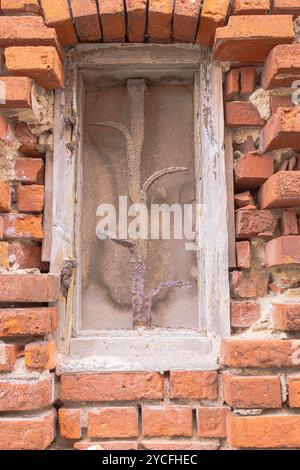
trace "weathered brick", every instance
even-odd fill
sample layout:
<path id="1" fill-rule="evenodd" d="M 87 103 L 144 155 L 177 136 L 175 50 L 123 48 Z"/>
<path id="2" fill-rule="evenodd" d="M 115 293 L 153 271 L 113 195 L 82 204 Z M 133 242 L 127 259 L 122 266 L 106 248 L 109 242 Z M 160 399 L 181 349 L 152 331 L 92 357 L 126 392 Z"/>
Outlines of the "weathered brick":
<path id="1" fill-rule="evenodd" d="M 99 442 L 95 441 L 89 441 L 83 440 L 85 441 L 79 441 L 74 444 L 74 449 L 82 451 L 87 450 L 111 450 L 115 451 L 120 450 L 138 450 L 138 440 L 132 441 L 128 440 L 104 441 Z"/>
<path id="2" fill-rule="evenodd" d="M 35 183 L 40 184 L 43 180 L 44 163 L 42 159 L 38 158 L 24 158 L 20 157 L 16 159 L 14 168 L 15 174 L 14 180 L 19 182 L 33 184 L 31 183 Z"/>
<path id="3" fill-rule="evenodd" d="M 0 267 L 3 268 L 8 268 L 9 266 L 9 258 L 8 260 L 9 254 L 9 244 L 6 242 L 2 242 L 1 240 L 0 245 Z"/>
<path id="4" fill-rule="evenodd" d="M 247 241 L 236 242 L 237 267 L 241 269 L 250 269 L 251 265 L 251 248 L 250 243 L 251 242 Z"/>
<path id="5" fill-rule="evenodd" d="M 235 96 L 239 94 L 240 86 L 240 70 L 238 69 L 231 69 L 226 75 L 225 81 L 224 92 L 224 97 L 225 101 L 227 101 L 232 100 Z"/>
<path id="6" fill-rule="evenodd" d="M 0 102 L 0 108 L 18 109 L 22 108 L 29 109 L 31 108 L 31 100 L 32 80 L 27 77 L 0 77 L 1 92 L 5 92 L 5 102 Z"/>
<path id="7" fill-rule="evenodd" d="M 54 29 L 48 28 L 44 25 L 42 18 L 35 16 L 0 16 L 0 48 L 6 48 L 12 46 L 50 46 L 56 49 L 61 56 L 63 54 Z"/>
<path id="8" fill-rule="evenodd" d="M 16 274 L 0 274 L 0 302 L 40 302 L 52 302 L 57 301 L 59 297 L 60 281 L 58 276 L 47 274 L 26 274 L 22 275 Z"/>
<path id="9" fill-rule="evenodd" d="M 10 74 L 17 76 L 27 76 L 35 80 L 37 84 L 38 84 L 47 90 L 58 88 L 63 88 L 64 84 L 64 78 L 63 67 L 59 55 L 54 47 L 38 46 L 40 47 L 31 47 L 8 47 L 5 51 L 5 60 L 6 66 Z"/>
<path id="10" fill-rule="evenodd" d="M 81 430 L 81 409 L 74 409 L 62 408 L 58 410 L 58 416 L 59 428 L 61 436 L 67 439 L 80 439 L 82 435 Z"/>
<path id="11" fill-rule="evenodd" d="M 145 38 L 147 18 L 147 0 L 125 0 L 126 5 L 127 19 L 127 31 L 128 41 L 134 43 L 143 43 Z"/>
<path id="12" fill-rule="evenodd" d="M 227 26 L 217 29 L 214 48 L 214 58 L 218 60 L 227 61 L 235 61 L 246 63 L 260 62 L 264 61 L 269 53 L 276 45 L 292 43 L 294 40 L 293 17 L 288 15 L 271 15 L 267 16 L 261 15 L 252 15 L 251 18 L 247 15 L 240 15 L 238 16 L 230 16 L 229 21 Z"/>
<path id="13" fill-rule="evenodd" d="M 260 307 L 258 303 L 253 301 L 239 301 L 231 300 L 231 326 L 237 328 L 245 328 L 249 327 L 255 323 L 261 316 Z"/>
<path id="14" fill-rule="evenodd" d="M 288 393 L 289 395 L 288 402 L 290 407 L 293 408 L 299 408 L 300 406 L 300 377 L 299 373 L 297 374 L 291 374 L 287 376 Z"/>
<path id="15" fill-rule="evenodd" d="M 197 433 L 198 437 L 224 438 L 226 437 L 226 420 L 229 410 L 224 407 L 220 408 L 206 407 L 197 408 Z"/>
<path id="16" fill-rule="evenodd" d="M 41 155 L 37 150 L 38 139 L 36 135 L 32 133 L 27 124 L 23 122 L 21 122 L 16 125 L 14 131 L 16 139 L 17 138 L 21 145 L 18 150 L 23 154 L 30 157 L 38 157 Z"/>
<path id="17" fill-rule="evenodd" d="M 13 344 L 6 344 L 2 342 L 0 344 L 0 372 L 10 372 L 13 370 L 16 360 L 18 349 L 17 351 L 17 346 Z"/>
<path id="18" fill-rule="evenodd" d="M 274 174 L 274 164 L 273 157 L 269 155 L 251 154 L 247 154 L 240 157 L 235 169 L 235 185 L 238 190 L 257 189 Z"/>
<path id="19" fill-rule="evenodd" d="M 276 228 L 277 222 L 274 216 L 271 211 L 267 210 L 244 210 L 244 209 L 237 212 L 236 217 L 236 237 L 240 239 L 249 239 L 253 237 L 257 237 L 272 236 Z"/>
<path id="20" fill-rule="evenodd" d="M 50 375 L 46 377 L 41 377 L 37 379 L 25 380 L 6 379 L 5 377 L 0 380 L 0 393 L 1 397 L 0 406 L 0 411 L 28 411 L 46 407 L 52 404 L 54 397 L 54 383 L 53 376 Z"/>
<path id="21" fill-rule="evenodd" d="M 158 373 L 147 372 L 129 373 L 116 372 L 114 373 L 81 373 L 61 375 L 61 399 L 71 401 L 125 401 L 151 399 L 161 399 L 163 396 L 163 377 Z"/>
<path id="22" fill-rule="evenodd" d="M 11 207 L 11 192 L 9 184 L 4 182 L 0 182 L 0 211 L 3 212 L 9 212 Z"/>
<path id="23" fill-rule="evenodd" d="M 17 191 L 17 196 L 18 200 L 17 204 L 18 208 L 18 211 L 26 213 L 29 212 L 33 212 L 37 213 L 43 211 L 44 203 L 44 186 L 40 185 L 19 185 Z"/>
<path id="24" fill-rule="evenodd" d="M 256 83 L 256 69 L 253 67 L 244 67 L 240 69 L 241 79 L 241 86 L 240 95 L 243 96 L 251 94 L 254 91 Z"/>
<path id="25" fill-rule="evenodd" d="M 292 99 L 291 95 L 271 95 L 270 98 L 271 114 L 275 114 L 278 110 L 278 108 L 285 108 L 292 107 Z"/>
<path id="26" fill-rule="evenodd" d="M 68 4 L 68 0 L 40 0 L 41 5 L 43 10 L 45 20 L 45 24 L 49 27 L 55 28 L 58 37 L 61 44 L 65 46 L 71 46 L 77 43 L 77 38 L 74 27 L 72 21 L 71 15 Z"/>
<path id="27" fill-rule="evenodd" d="M 56 365 L 56 345 L 55 341 L 34 341 L 36 342 L 26 344 L 25 349 L 25 365 L 30 369 L 37 369 L 41 370 L 50 369 L 54 369 Z"/>
<path id="28" fill-rule="evenodd" d="M 274 0 L 273 7 L 273 9 L 274 13 L 283 14 L 290 14 L 295 16 L 300 15 L 300 1 L 298 0 Z"/>
<path id="29" fill-rule="evenodd" d="M 257 15 L 261 14 L 263 15 L 267 13 L 270 9 L 270 0 L 234 0 L 233 5 L 232 11 L 231 13 L 235 15 Z"/>
<path id="30" fill-rule="evenodd" d="M 230 5 L 230 0 L 204 0 L 201 12 L 200 22 L 197 35 L 196 42 L 202 45 L 207 46 L 213 46 L 216 30 L 216 29 L 224 25 L 228 12 Z"/>
<path id="31" fill-rule="evenodd" d="M 148 441 L 143 439 L 142 443 L 143 449 L 155 451 L 158 450 L 168 450 L 166 451 L 179 450 L 177 451 L 188 450 L 193 451 L 197 450 L 201 451 L 216 450 L 219 448 L 219 443 L 214 440 L 210 440 L 208 439 L 196 441 L 197 440 L 186 440 L 180 439 L 164 441 L 162 440 L 154 440 L 152 439 Z"/>
<path id="32" fill-rule="evenodd" d="M 210 400 L 216 400 L 218 392 L 217 377 L 217 373 L 214 371 L 170 371 L 170 398 L 175 399 L 194 399 L 201 400 L 205 399 Z"/>
<path id="33" fill-rule="evenodd" d="M 245 192 L 237 194 L 234 195 L 235 205 L 237 209 L 245 209 L 245 210 L 250 208 L 252 209 L 256 209 L 256 205 L 255 204 L 252 196 L 250 192 L 251 191 L 245 191 Z"/>
<path id="34" fill-rule="evenodd" d="M 99 42 L 102 37 L 98 12 L 97 4 L 96 0 L 71 0 L 70 3 L 73 18 L 76 30 L 78 37 L 81 42 Z"/>
<path id="35" fill-rule="evenodd" d="M 294 80 L 300 79 L 300 44 L 291 44 L 293 45 L 284 44 L 275 47 L 270 53 L 265 63 L 262 75 L 262 84 L 265 89 L 271 89 L 279 87 L 290 87 Z"/>
<path id="36" fill-rule="evenodd" d="M 39 336 L 48 334 L 56 330 L 58 319 L 58 311 L 57 307 L 39 307 L 37 308 L 32 307 L 28 308 L 0 308 L 0 337 L 23 336 L 29 335 L 34 336 Z"/>
<path id="37" fill-rule="evenodd" d="M 124 438 L 137 437 L 138 433 L 138 415 L 136 407 L 104 407 L 102 408 L 94 409 L 88 412 L 88 436 L 91 438 Z"/>
<path id="38" fill-rule="evenodd" d="M 173 437 L 178 436 L 192 436 L 193 431 L 192 414 L 192 408 L 188 406 L 170 406 L 144 406 L 142 410 L 142 427 L 144 436 L 162 437 L 167 436 Z"/>
<path id="39" fill-rule="evenodd" d="M 38 0 L 1 0 L 1 11 L 6 15 L 32 15 L 37 14 L 37 15 L 41 14 L 41 9 Z"/>
<path id="40" fill-rule="evenodd" d="M 268 290 L 269 277 L 268 273 L 262 272 L 247 272 L 233 271 L 231 277 L 231 284 L 232 292 L 233 296 L 243 298 L 251 298 L 262 297 L 266 295 Z"/>
<path id="41" fill-rule="evenodd" d="M 259 204 L 261 209 L 291 208 L 300 206 L 300 171 L 281 171 L 275 174 L 264 183 L 259 192 Z"/>
<path id="42" fill-rule="evenodd" d="M 269 241 L 265 244 L 265 266 L 269 268 L 277 266 L 286 266 L 284 267 L 300 265 L 300 236 L 282 236 Z"/>
<path id="43" fill-rule="evenodd" d="M 104 42 L 119 42 L 121 43 L 125 41 L 125 18 L 124 5 L 123 0 L 116 0 L 112 3 L 111 0 L 102 0 L 99 3 L 99 7 L 101 22 L 103 38 Z"/>
<path id="44" fill-rule="evenodd" d="M 289 147 L 296 150 L 299 149 L 300 116 L 300 106 L 293 108 L 279 108 L 277 113 L 273 114 L 265 126 L 260 137 L 260 148 L 262 152 L 272 151 Z"/>
<path id="45" fill-rule="evenodd" d="M 248 367 L 251 368 L 268 368 L 295 367 L 299 367 L 300 361 L 300 340 L 264 339 L 244 339 L 226 338 L 222 340 L 221 355 L 221 363 L 232 368 Z"/>
<path id="46" fill-rule="evenodd" d="M 37 245 L 33 244 L 17 242 L 15 241 L 9 244 L 9 256 L 13 255 L 17 264 L 18 264 L 21 269 L 31 268 L 35 268 L 42 269 L 41 254 L 41 245 Z"/>
<path id="47" fill-rule="evenodd" d="M 201 0 L 177 0 L 175 4 L 174 10 L 173 27 L 173 40 L 176 42 L 194 42 L 196 36 L 200 12 Z"/>
<path id="48" fill-rule="evenodd" d="M 280 448 L 297 448 L 300 444 L 300 415 L 275 415 L 248 417 L 243 417 L 230 414 L 227 421 L 228 442 L 230 446 L 237 448 L 257 448 L 261 449 Z"/>
<path id="49" fill-rule="evenodd" d="M 273 326 L 276 330 L 289 331 L 300 331 L 300 304 L 288 303 L 290 304 L 273 304 L 272 315 Z"/>
<path id="50" fill-rule="evenodd" d="M 248 408 L 252 409 L 261 408 L 281 408 L 281 390 L 280 381 L 277 376 L 243 376 L 233 375 L 229 373 L 223 373 L 223 392 L 224 400 L 231 406 L 235 408 Z"/>
<path id="51" fill-rule="evenodd" d="M 2 216 L 0 216 L 0 239 L 1 241 L 4 237 L 4 221 Z"/>
<path id="52" fill-rule="evenodd" d="M 28 238 L 34 240 L 42 240 L 44 236 L 42 224 L 42 216 L 40 215 L 19 214 L 13 213 L 3 215 L 4 225 L 4 237 L 7 239 L 24 238 Z"/>
<path id="53" fill-rule="evenodd" d="M 3 142 L 7 142 L 8 133 L 9 127 L 8 121 L 7 121 L 6 117 L 0 114 L 0 143 Z M 2 87 L 1 80 L 0 82 L 0 87 Z M 3 89 L 4 88 L 1 88 L 1 94 Z M 1 108 L 1 104 L 0 102 L 0 106 Z"/>
<path id="54" fill-rule="evenodd" d="M 13 417 L 9 416 L 4 416 L 0 417 L 0 450 L 43 450 L 49 447 L 55 436 L 55 413 L 52 409 L 43 413 L 37 415 Z"/>
<path id="55" fill-rule="evenodd" d="M 149 0 L 148 15 L 148 34 L 150 42 L 166 43 L 171 41 L 172 15 L 173 17 L 173 0 Z"/>
<path id="56" fill-rule="evenodd" d="M 298 222 L 296 210 L 292 209 L 284 211 L 283 211 L 281 219 L 281 227 L 282 235 L 298 235 L 299 233 Z"/>
<path id="57" fill-rule="evenodd" d="M 239 101 L 233 101 L 225 104 L 226 126 L 230 128 L 245 127 L 257 127 L 262 126 L 266 123 L 260 116 L 259 112 L 252 103 Z"/>

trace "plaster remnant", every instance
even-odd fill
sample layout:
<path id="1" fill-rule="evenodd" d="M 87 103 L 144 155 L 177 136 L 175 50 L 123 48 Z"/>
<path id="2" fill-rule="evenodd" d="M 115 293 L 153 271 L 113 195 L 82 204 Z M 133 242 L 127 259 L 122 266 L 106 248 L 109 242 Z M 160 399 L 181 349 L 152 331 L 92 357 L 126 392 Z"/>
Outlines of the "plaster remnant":
<path id="1" fill-rule="evenodd" d="M 261 129 L 257 128 L 238 128 L 232 130 L 232 135 L 233 143 L 240 144 L 242 144 L 247 138 L 248 137 L 252 137 L 256 144 L 259 140 Z"/>
<path id="2" fill-rule="evenodd" d="M 261 118 L 267 121 L 270 118 L 271 114 L 270 95 L 270 91 L 260 88 L 253 92 L 250 96 L 250 101 L 256 108 Z"/>

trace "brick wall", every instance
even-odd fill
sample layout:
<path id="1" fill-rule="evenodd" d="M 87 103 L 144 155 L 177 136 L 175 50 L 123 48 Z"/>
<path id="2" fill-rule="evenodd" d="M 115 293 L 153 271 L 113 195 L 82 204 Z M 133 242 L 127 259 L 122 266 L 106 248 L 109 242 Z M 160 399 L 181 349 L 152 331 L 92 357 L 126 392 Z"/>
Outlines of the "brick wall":
<path id="1" fill-rule="evenodd" d="M 6 89 L 6 101 L 0 104 L 0 393 L 0 449 L 44 449 L 56 443 L 57 448 L 85 449 L 91 445 L 106 449 L 144 448 L 151 449 L 300 448 L 300 377 L 299 373 L 300 288 L 300 107 L 293 103 L 291 84 L 300 77 L 300 0 L 204 0 L 148 0 L 97 0 L 1 0 L 0 41 L 2 56 L 0 91 Z M 227 130 L 232 138 L 234 161 L 237 267 L 230 271 L 232 301 L 231 310 L 232 337 L 223 339 L 219 371 L 109 373 L 88 373 L 55 375 L 56 355 L 53 337 L 58 317 L 59 277 L 48 274 L 49 266 L 42 255 L 45 167 L 53 149 L 53 90 L 64 86 L 63 67 L 64 48 L 80 42 L 192 42 L 213 48 L 215 59 L 224 62 L 224 110 Z"/>

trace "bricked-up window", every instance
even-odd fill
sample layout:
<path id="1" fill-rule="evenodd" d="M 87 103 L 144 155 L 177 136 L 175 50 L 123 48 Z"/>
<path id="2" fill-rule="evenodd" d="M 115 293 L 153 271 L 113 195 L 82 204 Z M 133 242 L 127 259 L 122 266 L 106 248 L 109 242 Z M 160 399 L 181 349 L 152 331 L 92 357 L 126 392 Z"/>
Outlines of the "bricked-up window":
<path id="1" fill-rule="evenodd" d="M 63 272 L 63 298 L 61 304 L 61 350 L 68 353 L 74 361 L 99 369 L 157 369 L 214 367 L 220 337 L 228 332 L 228 255 L 226 206 L 226 189 L 223 146 L 222 73 L 219 66 L 211 62 L 208 51 L 197 46 L 167 45 L 117 46 L 113 45 L 91 46 L 84 45 L 70 52 L 66 62 L 68 89 L 56 94 L 56 119 L 54 169 L 52 272 Z M 148 208 L 147 227 L 148 240 L 136 242 L 127 228 L 137 215 L 133 209 L 124 228 L 124 211 L 139 202 Z M 152 231 L 154 222 L 151 212 L 154 204 L 172 208 L 170 239 L 154 239 Z M 103 232 L 99 228 L 108 204 L 115 209 L 116 233 L 110 231 L 112 224 L 106 227 L 111 235 L 102 241 Z M 186 223 L 192 213 L 192 223 Z"/>

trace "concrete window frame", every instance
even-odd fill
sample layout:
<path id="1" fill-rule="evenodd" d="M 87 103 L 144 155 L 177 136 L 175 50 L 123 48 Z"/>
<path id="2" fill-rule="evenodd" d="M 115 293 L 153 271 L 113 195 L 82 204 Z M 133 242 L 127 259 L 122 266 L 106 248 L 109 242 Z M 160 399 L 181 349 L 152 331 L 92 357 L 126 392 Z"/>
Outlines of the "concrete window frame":
<path id="1" fill-rule="evenodd" d="M 115 330 L 82 331 L 80 327 L 79 297 L 80 293 L 80 272 L 76 269 L 69 273 L 69 290 L 59 301 L 60 318 L 57 339 L 60 356 L 58 371 L 165 370 L 215 369 L 217 365 L 221 338 L 230 334 L 230 303 L 228 269 L 228 210 L 224 142 L 224 122 L 221 65 L 212 60 L 209 50 L 200 46 L 180 44 L 169 45 L 147 44 L 112 44 L 90 45 L 78 45 L 67 53 L 65 61 L 66 85 L 65 90 L 56 90 L 54 111 L 55 115 L 53 169 L 52 238 L 50 273 L 60 274 L 66 259 L 76 259 L 80 256 L 78 244 L 78 212 L 80 208 L 80 166 L 82 150 L 82 121 L 84 101 L 84 75 L 92 73 L 125 75 L 131 78 L 145 73 L 168 74 L 173 71 L 194 75 L 194 107 L 197 202 L 203 205 L 199 220 L 198 255 L 199 279 L 198 285 L 201 332 L 188 330 L 149 330 L 144 332 Z"/>

